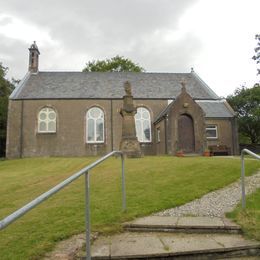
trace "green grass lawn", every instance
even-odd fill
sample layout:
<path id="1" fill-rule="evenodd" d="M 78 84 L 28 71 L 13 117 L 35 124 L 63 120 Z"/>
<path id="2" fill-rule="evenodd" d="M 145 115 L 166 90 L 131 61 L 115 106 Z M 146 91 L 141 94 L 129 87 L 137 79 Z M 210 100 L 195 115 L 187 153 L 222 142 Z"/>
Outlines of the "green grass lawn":
<path id="1" fill-rule="evenodd" d="M 211 157 L 181 158 L 166 156 L 160 157 L 146 157 L 139 159 L 126 159 L 126 168 L 127 213 L 123 213 L 121 209 L 121 174 L 120 169 L 121 159 L 111 158 L 90 172 L 91 192 L 91 209 L 92 231 L 107 232 L 114 232 L 120 230 L 120 223 L 134 218 L 179 205 L 200 197 L 204 194 L 227 185 L 240 177 L 240 160 Z M 82 177 L 9 226 L 0 233 L 0 259 L 36 259 L 52 249 L 57 242 L 78 233 L 84 232 L 85 228 L 84 217 L 84 178 Z M 98 158 L 43 158 L 12 160 L 0 161 L 0 219 L 22 206 L 60 182 L 73 173 Z M 246 167 L 247 175 L 254 173 L 260 166 L 258 161 L 246 160 Z"/>
<path id="2" fill-rule="evenodd" d="M 243 211 L 240 204 L 233 212 L 227 214 L 227 216 L 231 218 L 240 225 L 241 225 L 243 231 L 247 237 L 255 239 L 260 241 L 260 190 L 259 188 L 256 192 L 247 197 L 246 202 L 246 209 L 244 210 Z"/>

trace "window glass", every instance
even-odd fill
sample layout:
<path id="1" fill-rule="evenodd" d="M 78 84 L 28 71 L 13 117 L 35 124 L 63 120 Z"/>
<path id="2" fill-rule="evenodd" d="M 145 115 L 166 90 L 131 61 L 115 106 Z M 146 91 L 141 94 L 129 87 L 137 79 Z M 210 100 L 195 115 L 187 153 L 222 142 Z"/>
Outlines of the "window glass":
<path id="1" fill-rule="evenodd" d="M 150 121 L 146 120 L 144 120 L 143 123 L 143 128 L 144 140 L 145 142 L 149 142 L 150 140 Z"/>
<path id="2" fill-rule="evenodd" d="M 38 115 L 38 132 L 45 133 L 52 133 L 56 132 L 56 112 L 51 108 L 46 107 L 42 109 L 41 110 Z"/>
<path id="3" fill-rule="evenodd" d="M 160 142 L 160 128 L 157 128 L 157 142 Z"/>
<path id="4" fill-rule="evenodd" d="M 143 107 L 139 107 L 135 116 L 136 134 L 139 142 L 151 142 L 151 122 L 150 115 L 149 111 L 145 108 Z"/>
<path id="5" fill-rule="evenodd" d="M 47 126 L 45 122 L 40 122 L 39 125 L 39 130 L 42 131 L 46 131 L 47 130 Z"/>
<path id="6" fill-rule="evenodd" d="M 206 127 L 206 135 L 207 139 L 216 139 L 218 138 L 217 127 L 216 125 L 210 125 Z"/>
<path id="7" fill-rule="evenodd" d="M 97 141 L 103 141 L 103 127 L 104 129 L 103 124 L 103 120 L 104 119 L 100 118 L 96 120 L 96 124 L 97 126 L 96 131 L 96 135 Z"/>
<path id="8" fill-rule="evenodd" d="M 145 119 L 149 119 L 150 117 L 149 112 L 147 110 L 143 110 L 142 113 L 142 117 Z"/>
<path id="9" fill-rule="evenodd" d="M 87 142 L 92 143 L 100 143 L 104 142 L 104 115 L 103 111 L 99 108 L 98 107 L 94 107 L 87 111 Z"/>
<path id="10" fill-rule="evenodd" d="M 51 132 L 55 132 L 56 128 L 56 123 L 54 121 L 50 121 L 48 125 L 50 133 Z"/>
<path id="11" fill-rule="evenodd" d="M 140 120 L 136 120 L 135 124 L 136 122 L 136 132 L 138 141 L 141 140 L 142 136 L 142 135 L 141 121 Z"/>
<path id="12" fill-rule="evenodd" d="M 94 119 L 88 119 L 88 141 L 94 141 Z"/>
<path id="13" fill-rule="evenodd" d="M 40 120 L 45 120 L 46 118 L 46 113 L 40 113 Z"/>
<path id="14" fill-rule="evenodd" d="M 135 116 L 135 119 L 141 119 L 141 115 L 142 114 L 138 113 L 138 109 L 137 112 Z"/>
<path id="15" fill-rule="evenodd" d="M 55 111 L 49 113 L 49 120 L 55 120 L 56 118 L 56 114 L 53 112 Z"/>
<path id="16" fill-rule="evenodd" d="M 90 116 L 94 118 L 99 118 L 101 114 L 101 110 L 98 108 L 92 108 L 90 111 Z"/>

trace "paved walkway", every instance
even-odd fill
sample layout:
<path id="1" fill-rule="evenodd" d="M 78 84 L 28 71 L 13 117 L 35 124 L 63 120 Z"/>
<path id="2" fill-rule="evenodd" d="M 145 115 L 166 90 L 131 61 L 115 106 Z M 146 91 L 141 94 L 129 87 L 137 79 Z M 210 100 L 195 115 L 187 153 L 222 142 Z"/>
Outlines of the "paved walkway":
<path id="1" fill-rule="evenodd" d="M 166 210 L 155 214 L 155 215 L 162 216 L 208 216 L 223 217 L 226 212 L 232 211 L 241 200 L 241 180 L 231 184 L 221 189 L 209 193 L 200 198 L 193 201 L 182 206 Z M 246 195 L 250 194 L 260 187 L 260 172 L 256 174 L 245 178 L 245 183 Z"/>
<path id="2" fill-rule="evenodd" d="M 190 257 L 197 257 L 197 259 L 216 259 L 216 256 L 229 257 L 232 250 L 233 256 L 246 254 L 250 251 L 257 250 L 260 246 L 257 242 L 246 240 L 240 235 L 220 234 L 210 233 L 212 234 L 196 234 L 174 233 L 158 232 L 154 233 L 148 232 L 124 232 L 124 233 L 112 236 L 113 237 L 102 237 L 97 240 L 92 247 L 92 255 L 93 259 L 161 259 L 176 257 L 179 259 L 190 259 Z"/>
<path id="3" fill-rule="evenodd" d="M 239 227 L 235 224 L 224 218 L 225 212 L 232 211 L 233 209 L 241 199 L 241 187 L 240 180 L 224 188 L 207 194 L 201 198 L 179 207 L 166 210 L 158 213 L 154 216 L 138 219 L 130 223 L 133 231 L 138 230 L 139 225 L 139 231 L 146 231 L 146 228 L 150 229 L 149 232 L 125 232 L 121 234 L 110 237 L 100 237 L 94 244 L 92 250 L 92 255 L 107 257 L 113 256 L 117 257 L 123 254 L 131 256 L 133 247 L 134 247 L 136 256 L 144 254 L 159 254 L 172 255 L 194 253 L 199 249 L 200 251 L 207 250 L 211 251 L 212 253 L 221 251 L 224 253 L 232 248 L 244 248 L 249 251 L 257 245 L 258 248 L 259 243 L 246 240 L 239 234 L 234 234 Z M 84 244 L 84 234 L 73 237 L 69 240 L 61 242 L 56 249 L 44 259 L 60 259 L 64 260 L 75 259 L 76 254 Z M 246 194 L 250 194 L 258 188 L 260 188 L 260 171 L 259 173 L 246 178 Z M 174 229 L 174 235 L 160 231 L 172 232 Z M 194 234 L 186 234 L 186 230 Z M 205 234 L 197 234 L 196 230 Z M 190 217 L 195 215 L 196 218 Z"/>

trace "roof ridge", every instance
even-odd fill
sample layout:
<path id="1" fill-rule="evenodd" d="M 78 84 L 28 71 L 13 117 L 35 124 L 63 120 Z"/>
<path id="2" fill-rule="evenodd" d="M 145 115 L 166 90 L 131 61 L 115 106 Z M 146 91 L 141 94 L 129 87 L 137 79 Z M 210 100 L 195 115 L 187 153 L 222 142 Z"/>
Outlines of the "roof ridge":
<path id="1" fill-rule="evenodd" d="M 45 70 L 47 71 L 38 71 L 38 74 L 43 73 L 80 73 L 85 74 L 83 73 L 90 74 L 123 74 L 141 74 L 139 75 L 148 74 L 160 74 L 164 75 L 168 74 L 171 75 L 175 74 L 176 76 L 177 74 L 184 75 L 188 75 L 192 73 L 188 72 L 169 72 L 130 72 L 132 71 L 126 72 L 114 72 L 116 71 L 108 72 L 110 71 L 104 72 L 92 72 L 74 71 L 51 71 Z"/>

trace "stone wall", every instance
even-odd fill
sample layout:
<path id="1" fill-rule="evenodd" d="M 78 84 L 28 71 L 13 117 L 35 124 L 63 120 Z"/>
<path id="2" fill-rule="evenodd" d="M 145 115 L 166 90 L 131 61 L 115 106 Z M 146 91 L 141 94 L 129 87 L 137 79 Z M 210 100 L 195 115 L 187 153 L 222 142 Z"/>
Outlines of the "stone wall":
<path id="1" fill-rule="evenodd" d="M 122 100 L 82 100 L 29 100 L 19 101 L 11 100 L 9 107 L 8 129 L 7 148 L 7 158 L 43 156 L 79 156 L 102 155 L 114 150 L 119 149 L 122 133 L 122 118 L 119 112 L 122 106 Z M 98 144 L 92 144 L 86 143 L 86 113 L 92 106 L 98 106 L 104 111 L 105 121 L 105 139 L 104 143 Z M 40 110 L 46 106 L 53 108 L 57 113 L 57 129 L 56 133 L 38 133 L 37 128 L 37 117 Z M 167 101 L 139 100 L 135 100 L 136 106 L 145 106 L 150 112 L 152 121 L 157 114 L 167 105 Z M 148 144 L 141 144 L 144 154 L 154 154 L 153 142 Z"/>
<path id="2" fill-rule="evenodd" d="M 168 142 L 168 153 L 174 155 L 177 151 L 181 145 L 179 144 L 178 137 L 178 119 L 180 115 L 187 115 L 191 117 L 193 121 L 194 125 L 194 130 L 195 148 L 194 152 L 198 154 L 202 154 L 204 149 L 206 145 L 205 140 L 206 142 L 205 131 L 205 122 L 204 113 L 200 106 L 196 103 L 186 91 L 187 90 L 183 89 L 182 93 L 178 96 L 176 100 L 173 104 L 169 112 L 168 120 L 169 120 L 168 124 L 168 128 L 169 138 L 170 142 Z"/>
<path id="3" fill-rule="evenodd" d="M 82 156 L 103 155 L 113 150 L 118 150 L 119 148 L 122 135 L 122 118 L 119 111 L 122 107 L 122 100 L 82 100 L 10 100 L 9 104 L 9 108 L 7 132 L 7 152 L 6 156 L 9 158 L 42 156 Z M 183 95 L 176 100 L 173 104 L 166 124 L 165 118 L 155 125 L 151 124 L 152 134 L 152 143 L 141 143 L 141 148 L 144 155 L 167 154 L 175 154 L 178 143 L 178 129 L 177 124 L 179 115 L 185 113 L 191 116 L 194 120 L 195 144 L 196 152 L 200 154 L 207 145 L 222 144 L 226 145 L 231 148 L 232 154 L 236 152 L 235 136 L 236 132 L 234 128 L 234 119 L 204 119 L 202 109 L 187 95 Z M 105 142 L 100 144 L 90 144 L 86 143 L 86 113 L 92 106 L 98 106 L 104 111 L 105 119 Z M 37 128 L 37 118 L 39 111 L 45 106 L 52 107 L 57 113 L 57 129 L 56 133 L 38 133 Z M 152 123 L 160 112 L 167 107 L 167 100 L 134 100 L 135 106 L 145 106 L 150 112 Z M 205 135 L 205 124 L 216 124 L 218 127 L 218 138 L 215 140 L 206 140 Z M 156 127 L 160 127 L 160 141 L 158 142 L 156 134 Z M 182 106 L 185 103 L 189 103 L 187 107 Z"/>
<path id="4" fill-rule="evenodd" d="M 233 138 L 236 133 L 233 132 L 232 125 L 232 120 L 230 119 L 226 119 L 222 118 L 218 119 L 208 119 L 210 118 L 206 119 L 206 125 L 215 125 L 217 126 L 218 136 L 216 139 L 207 139 L 207 146 L 218 145 L 224 145 L 228 147 L 230 150 L 232 155 L 233 154 L 237 154 L 237 145 L 234 141 L 234 138 Z"/>
<path id="5" fill-rule="evenodd" d="M 157 123 L 154 128 L 154 135 L 155 145 L 156 155 L 162 155 L 167 153 L 166 144 L 166 135 L 167 133 L 165 132 L 166 128 L 165 127 L 166 119 L 164 119 Z M 158 129 L 160 129 L 160 138 L 158 141 L 157 130 Z"/>

